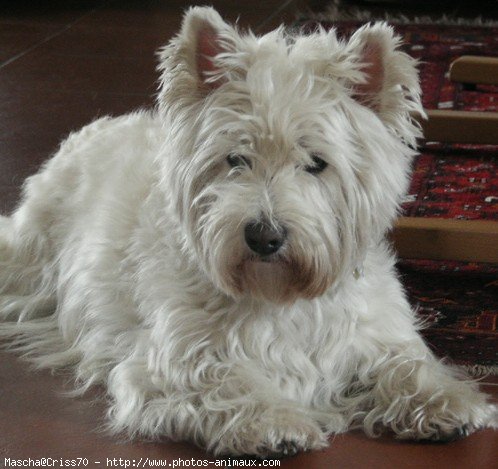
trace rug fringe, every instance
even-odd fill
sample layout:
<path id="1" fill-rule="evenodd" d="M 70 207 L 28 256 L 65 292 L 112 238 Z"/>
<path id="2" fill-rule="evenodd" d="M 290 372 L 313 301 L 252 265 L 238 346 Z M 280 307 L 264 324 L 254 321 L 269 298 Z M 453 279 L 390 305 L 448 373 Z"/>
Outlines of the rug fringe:
<path id="1" fill-rule="evenodd" d="M 357 7 L 349 7 L 345 8 L 341 6 L 341 0 L 334 0 L 327 7 L 325 12 L 319 13 L 303 14 L 300 20 L 327 21 L 327 22 L 342 21 L 357 21 L 366 22 L 378 20 L 383 20 L 393 24 L 411 24 L 432 25 L 436 24 L 454 26 L 493 27 L 498 26 L 498 21 L 494 20 L 485 19 L 481 16 L 474 18 L 470 18 L 452 17 L 445 14 L 438 18 L 434 18 L 429 16 L 418 16 L 410 17 L 401 13 L 397 13 L 391 14 L 386 12 L 382 13 L 372 13 L 370 10 Z"/>
<path id="2" fill-rule="evenodd" d="M 459 365 L 459 367 L 465 370 L 467 374 L 468 374 L 472 377 L 477 378 L 484 378 L 490 376 L 498 376 L 498 366 L 494 365 L 485 365 L 476 364 L 472 365 Z"/>

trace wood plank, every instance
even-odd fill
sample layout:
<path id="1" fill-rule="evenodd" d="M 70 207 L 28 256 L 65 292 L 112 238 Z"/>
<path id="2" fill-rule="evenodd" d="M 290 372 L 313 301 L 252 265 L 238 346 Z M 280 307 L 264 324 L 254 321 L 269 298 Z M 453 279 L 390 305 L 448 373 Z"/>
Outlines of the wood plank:
<path id="1" fill-rule="evenodd" d="M 435 141 L 453 143 L 468 143 L 491 144 L 498 144 L 498 113 L 492 112 L 457 111 L 443 110 L 427 110 L 428 120 L 420 119 L 426 141 Z"/>
<path id="2" fill-rule="evenodd" d="M 396 250 L 401 258 L 468 261 L 473 262 L 498 262 L 498 222 L 481 220 L 460 220 L 433 218 L 402 217 L 398 220 L 392 236 Z"/>
<path id="3" fill-rule="evenodd" d="M 492 57 L 468 56 L 462 56 L 451 63 L 449 75 L 451 80 L 455 82 L 478 84 L 498 84 L 498 58 Z"/>

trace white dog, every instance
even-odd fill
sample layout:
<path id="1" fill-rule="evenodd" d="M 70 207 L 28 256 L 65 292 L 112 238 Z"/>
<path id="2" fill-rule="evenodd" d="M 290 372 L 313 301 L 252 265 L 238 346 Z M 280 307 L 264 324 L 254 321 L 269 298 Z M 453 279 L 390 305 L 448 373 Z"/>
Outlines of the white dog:
<path id="1" fill-rule="evenodd" d="M 185 16 L 180 34 L 160 52 L 161 88 L 157 110 L 98 120 L 68 138 L 41 171 L 26 182 L 23 201 L 12 216 L 0 218 L 0 287 L 1 335 L 43 367 L 74 367 L 79 392 L 95 384 L 104 384 L 110 397 L 109 427 L 134 437 L 189 439 L 217 454 L 277 455 L 323 447 L 329 435 L 360 426 L 370 436 L 387 428 L 404 439 L 448 440 L 496 423 L 497 410 L 472 382 L 458 380 L 458 373 L 435 358 L 419 336 L 417 320 L 406 299 L 393 267 L 394 257 L 384 239 L 407 188 L 411 160 L 419 128 L 410 115 L 421 110 L 415 61 L 398 49 L 399 40 L 385 23 L 364 26 L 347 42 L 338 41 L 334 32 L 321 30 L 309 35 L 287 35 L 281 28 L 262 37 L 239 33 L 210 8 L 191 8 Z"/>

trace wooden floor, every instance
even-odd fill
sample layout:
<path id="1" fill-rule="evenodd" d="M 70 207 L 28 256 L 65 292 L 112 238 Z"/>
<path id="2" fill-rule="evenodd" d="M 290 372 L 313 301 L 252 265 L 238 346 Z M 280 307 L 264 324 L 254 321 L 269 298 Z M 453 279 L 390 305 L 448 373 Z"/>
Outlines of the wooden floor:
<path id="1" fill-rule="evenodd" d="M 116 115 L 153 104 L 156 84 L 154 51 L 178 30 L 184 2 L 170 0 L 158 1 L 61 1 L 9 2 L 17 6 L 2 7 L 0 15 L 0 212 L 6 214 L 15 206 L 22 181 L 36 170 L 68 133 L 96 117 L 108 114 Z M 172 463 L 176 458 L 214 460 L 211 456 L 187 443 L 120 443 L 98 431 L 105 412 L 105 405 L 97 398 L 98 390 L 83 398 L 71 399 L 62 395 L 67 377 L 52 375 L 46 371 L 30 372 L 27 364 L 4 352 L 0 356 L 0 468 L 5 464 L 4 458 L 87 458 L 91 467 L 105 467 L 108 459 L 128 459 L 137 466 L 140 458 L 158 459 Z M 371 441 L 358 432 L 334 437 L 328 449 L 281 460 L 281 468 L 452 468 L 497 468 L 498 432 L 485 430 L 461 441 L 444 445 L 432 444 L 400 443 L 387 436 Z M 226 0 L 212 2 L 226 18 L 259 31 L 265 31 L 282 21 L 291 22 L 296 2 L 273 0 L 258 2 Z M 498 397 L 496 380 L 486 385 L 486 389 Z"/>

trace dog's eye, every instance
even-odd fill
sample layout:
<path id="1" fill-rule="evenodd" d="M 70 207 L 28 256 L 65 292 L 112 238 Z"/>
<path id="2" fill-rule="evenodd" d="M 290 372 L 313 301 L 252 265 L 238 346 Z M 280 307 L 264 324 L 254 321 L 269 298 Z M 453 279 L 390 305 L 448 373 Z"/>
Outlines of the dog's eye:
<path id="1" fill-rule="evenodd" d="M 247 157 L 237 154 L 229 154 L 226 159 L 229 165 L 233 168 L 240 168 L 246 166 L 250 168 L 252 167 L 252 165 L 250 161 Z"/>
<path id="2" fill-rule="evenodd" d="M 317 174 L 322 172 L 328 165 L 328 163 L 323 160 L 323 159 L 316 155 L 312 155 L 312 159 L 313 163 L 314 164 L 305 166 L 304 170 L 311 174 Z"/>

